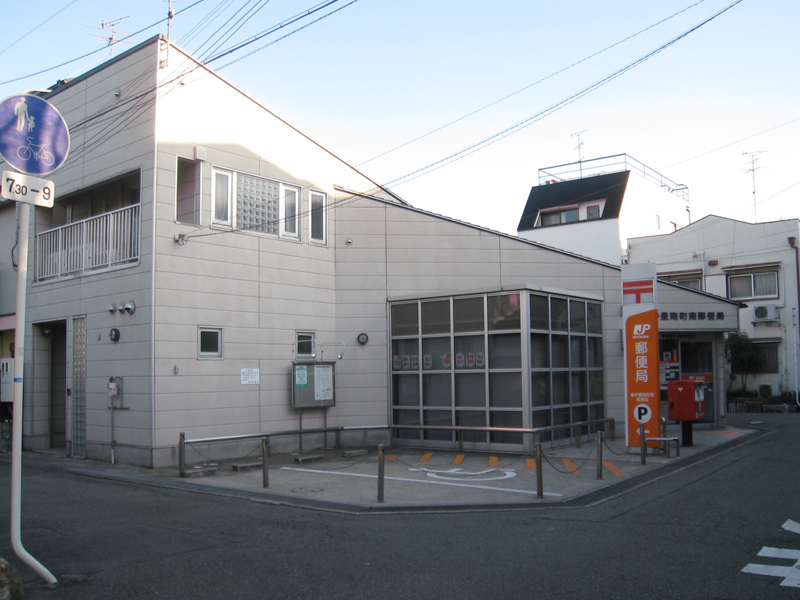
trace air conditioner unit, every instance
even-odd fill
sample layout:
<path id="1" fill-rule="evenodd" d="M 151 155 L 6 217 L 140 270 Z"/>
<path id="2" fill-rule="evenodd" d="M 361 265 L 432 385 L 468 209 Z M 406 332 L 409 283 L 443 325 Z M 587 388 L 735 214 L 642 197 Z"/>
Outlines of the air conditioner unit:
<path id="1" fill-rule="evenodd" d="M 778 308 L 775 304 L 766 304 L 768 305 L 755 306 L 753 313 L 753 322 L 779 321 Z"/>
<path id="2" fill-rule="evenodd" d="M 772 383 L 764 383 L 758 385 L 758 394 L 760 399 L 764 400 L 768 400 L 772 399 L 779 398 L 780 394 L 780 387 L 779 383 L 774 382 Z"/>

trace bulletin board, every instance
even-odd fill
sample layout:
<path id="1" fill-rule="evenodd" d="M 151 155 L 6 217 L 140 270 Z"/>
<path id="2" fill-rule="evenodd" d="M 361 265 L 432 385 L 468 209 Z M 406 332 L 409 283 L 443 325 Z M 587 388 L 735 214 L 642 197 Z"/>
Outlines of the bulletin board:
<path id="1" fill-rule="evenodd" d="M 291 384 L 292 394 L 292 408 L 297 409 L 322 408 L 335 405 L 335 362 L 319 361 L 321 362 L 292 362 L 292 380 Z"/>

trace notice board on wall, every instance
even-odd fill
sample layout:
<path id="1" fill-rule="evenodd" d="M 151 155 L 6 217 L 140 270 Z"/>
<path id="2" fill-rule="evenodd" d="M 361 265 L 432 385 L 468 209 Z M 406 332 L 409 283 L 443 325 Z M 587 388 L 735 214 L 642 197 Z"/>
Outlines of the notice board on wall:
<path id="1" fill-rule="evenodd" d="M 321 408 L 335 405 L 335 362 L 319 361 L 321 362 L 293 362 L 292 367 L 292 407 L 297 409 Z"/>

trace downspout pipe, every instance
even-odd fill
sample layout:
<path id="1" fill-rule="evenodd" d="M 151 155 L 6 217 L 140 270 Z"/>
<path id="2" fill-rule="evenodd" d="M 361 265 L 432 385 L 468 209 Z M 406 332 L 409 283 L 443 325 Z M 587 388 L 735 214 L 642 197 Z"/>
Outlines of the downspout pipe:
<path id="1" fill-rule="evenodd" d="M 57 583 L 56 577 L 25 549 L 21 539 L 22 475 L 23 395 L 24 360 L 26 351 L 25 344 L 25 334 L 28 252 L 28 244 L 30 217 L 34 207 L 30 204 L 20 204 L 19 247 L 17 277 L 16 302 L 15 357 L 12 387 L 13 400 L 11 482 L 11 526 L 10 535 L 13 550 L 19 558 L 49 584 Z"/>
<path id="2" fill-rule="evenodd" d="M 789 245 L 793 249 L 795 254 L 796 280 L 796 307 L 793 322 L 793 344 L 795 348 L 795 362 L 794 366 L 795 374 L 795 397 L 796 403 L 800 408 L 800 390 L 798 384 L 798 370 L 800 367 L 797 361 L 797 340 L 796 331 L 798 324 L 796 319 L 800 317 L 797 312 L 800 312 L 800 248 L 797 243 L 797 238 L 793 236 L 787 238 Z"/>

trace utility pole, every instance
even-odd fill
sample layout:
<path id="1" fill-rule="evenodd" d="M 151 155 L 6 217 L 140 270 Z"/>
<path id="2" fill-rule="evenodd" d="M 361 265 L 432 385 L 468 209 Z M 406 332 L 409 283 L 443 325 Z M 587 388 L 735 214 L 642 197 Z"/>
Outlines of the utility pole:
<path id="1" fill-rule="evenodd" d="M 754 206 L 754 222 L 757 223 L 757 212 L 756 189 L 756 182 L 755 173 L 761 168 L 756 166 L 758 159 L 758 155 L 768 151 L 757 151 L 755 152 L 742 152 L 743 156 L 750 156 L 751 167 L 744 172 L 751 172 L 752 174 L 753 202 Z"/>

